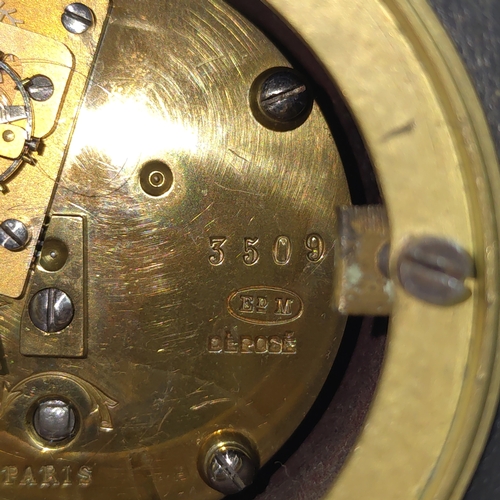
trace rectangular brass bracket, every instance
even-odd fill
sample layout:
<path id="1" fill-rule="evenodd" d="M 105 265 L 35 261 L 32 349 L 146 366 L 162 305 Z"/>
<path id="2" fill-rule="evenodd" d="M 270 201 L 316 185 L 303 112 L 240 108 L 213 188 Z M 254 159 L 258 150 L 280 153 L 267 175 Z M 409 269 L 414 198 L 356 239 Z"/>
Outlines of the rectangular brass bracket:
<path id="1" fill-rule="evenodd" d="M 338 208 L 338 232 L 336 244 L 335 283 L 336 308 L 343 314 L 350 315 L 363 315 L 378 316 L 389 315 L 392 309 L 393 293 L 393 283 L 384 273 L 384 251 L 388 256 L 390 234 L 388 220 L 384 206 L 350 206 Z"/>
<path id="2" fill-rule="evenodd" d="M 55 241 L 57 245 L 67 249 L 67 254 L 64 258 L 65 262 L 62 268 L 58 270 L 47 270 L 50 266 L 45 266 L 39 257 L 28 287 L 28 298 L 21 322 L 20 343 L 21 354 L 28 356 L 78 358 L 87 357 L 87 317 L 86 268 L 85 219 L 79 216 L 68 216 L 54 215 L 51 219 L 44 238 L 44 245 Z M 63 330 L 56 333 L 50 333 L 40 330 L 33 322 L 30 315 L 30 304 L 34 296 L 39 292 L 46 289 L 57 289 L 66 293 L 73 303 L 74 311 L 73 321 Z"/>

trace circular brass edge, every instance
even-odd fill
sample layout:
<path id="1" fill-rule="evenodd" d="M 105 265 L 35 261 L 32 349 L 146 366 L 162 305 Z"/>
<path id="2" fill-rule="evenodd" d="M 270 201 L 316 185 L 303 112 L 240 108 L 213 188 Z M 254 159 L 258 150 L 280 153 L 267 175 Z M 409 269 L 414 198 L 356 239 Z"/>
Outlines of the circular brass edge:
<path id="1" fill-rule="evenodd" d="M 327 499 L 460 499 L 466 489 L 484 447 L 498 402 L 500 379 L 498 332 L 499 296 L 498 241 L 499 202 L 492 195 L 500 189 L 498 164 L 488 126 L 473 86 L 453 45 L 428 4 L 423 0 L 267 0 L 267 4 L 282 16 L 318 57 L 344 96 L 364 138 L 375 167 L 389 213 L 392 241 L 390 265 L 391 275 L 395 276 L 397 256 L 409 238 L 425 234 L 453 239 L 474 255 L 478 274 L 471 300 L 447 309 L 419 302 L 398 287 L 389 332 L 387 354 L 378 388 L 364 428 L 338 479 L 327 494 Z"/>
<path id="2" fill-rule="evenodd" d="M 66 264 L 69 257 L 69 250 L 66 244 L 62 240 L 55 238 L 49 238 L 44 241 L 40 256 L 40 266 L 47 272 L 57 272 L 63 269 Z"/>
<path id="3" fill-rule="evenodd" d="M 161 197 L 169 193 L 174 185 L 175 179 L 174 174 L 169 165 L 162 160 L 151 160 L 142 165 L 139 175 L 139 182 L 144 193 L 149 196 L 155 198 Z M 156 185 L 152 179 L 155 174 L 162 175 L 162 181 Z"/>

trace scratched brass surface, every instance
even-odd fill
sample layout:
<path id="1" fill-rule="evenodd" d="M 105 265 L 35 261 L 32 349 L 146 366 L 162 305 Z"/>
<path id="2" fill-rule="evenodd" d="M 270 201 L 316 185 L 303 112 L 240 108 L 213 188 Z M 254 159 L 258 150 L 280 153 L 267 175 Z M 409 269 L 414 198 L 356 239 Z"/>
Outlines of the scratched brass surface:
<path id="1" fill-rule="evenodd" d="M 43 75 L 49 77 L 54 86 L 54 92 L 50 99 L 43 101 L 31 101 L 34 116 L 36 116 L 32 133 L 33 137 L 42 138 L 47 136 L 56 125 L 56 121 L 66 92 L 71 74 L 74 69 L 73 56 L 69 49 L 61 42 L 50 37 L 27 31 L 3 22 L 0 26 L 0 42 L 7 52 L 6 62 L 14 67 L 22 81 L 36 75 Z M 3 101 L 13 105 L 22 105 L 23 101 L 19 92 L 15 88 L 11 79 L 4 76 L 0 89 Z M 0 150 L 2 157 L 4 152 Z"/>
<path id="2" fill-rule="evenodd" d="M 56 216 L 51 217 L 50 223 L 45 233 L 43 250 L 29 282 L 25 300 L 28 305 L 33 296 L 42 290 L 52 288 L 62 290 L 70 297 L 75 309 L 75 314 L 71 323 L 63 332 L 49 333 L 40 331 L 31 321 L 29 307 L 25 307 L 20 328 L 20 352 L 26 356 L 38 356 L 80 358 L 87 356 L 87 321 L 86 270 L 87 266 L 85 236 L 85 218 L 78 216 Z M 58 261 L 59 265 L 51 266 Z M 67 256 L 63 255 L 66 249 Z"/>
<path id="3" fill-rule="evenodd" d="M 0 220 L 19 219 L 30 229 L 32 236 L 30 243 L 22 252 L 11 253 L 0 246 L 0 259 L 2 266 L 0 277 L 0 295 L 13 298 L 20 297 L 25 287 L 29 268 L 32 262 L 35 248 L 56 184 L 68 142 L 106 18 L 108 7 L 108 0 L 90 0 L 86 3 L 93 9 L 96 21 L 94 27 L 82 35 L 72 35 L 65 30 L 61 22 L 61 15 L 68 2 L 61 0 L 8 0 L 0 4 L 0 37 L 3 53 L 14 56 L 7 60 L 23 79 L 39 74 L 47 74 L 53 81 L 55 88 L 54 95 L 50 100 L 33 104 L 36 137 L 44 139 L 44 155 L 33 154 L 38 163 L 35 167 L 24 163 L 13 177 L 9 177 L 2 185 L 6 188 L 0 195 Z M 17 94 L 1 88 L 2 105 L 19 104 Z M 0 174 L 8 167 L 11 161 L 0 158 Z"/>
<path id="4" fill-rule="evenodd" d="M 424 0 L 266 0 L 288 21 L 321 61 L 345 98 L 358 124 L 375 167 L 389 215 L 391 243 L 390 274 L 396 282 L 396 258 L 410 236 L 433 235 L 449 238 L 463 245 L 475 258 L 477 274 L 472 300 L 451 308 L 441 308 L 421 302 L 396 287 L 389 332 L 387 353 L 377 391 L 365 426 L 341 474 L 325 497 L 334 500 L 444 500 L 461 498 L 479 459 L 498 403 L 499 385 L 498 301 L 499 297 L 499 168 L 487 124 L 473 87 L 451 41 Z"/>
<path id="5" fill-rule="evenodd" d="M 394 294 L 394 282 L 389 279 L 386 258 L 389 246 L 389 229 L 386 209 L 382 205 L 370 206 L 361 206 L 339 207 L 338 238 L 335 266 L 336 272 L 336 280 L 334 285 L 336 306 L 341 313 L 347 315 L 360 315 L 389 316 L 391 312 L 392 302 Z"/>
<path id="6" fill-rule="evenodd" d="M 345 321 L 332 306 L 336 207 L 350 202 L 343 170 L 331 133 L 317 104 L 305 124 L 290 132 L 272 132 L 258 123 L 251 112 L 248 95 L 254 80 L 267 68 L 290 65 L 269 40 L 222 1 L 194 0 L 143 1 L 115 0 L 92 77 L 77 123 L 50 214 L 84 217 L 86 230 L 88 313 L 88 354 L 84 360 L 19 355 L 20 325 L 28 299 L 6 300 L 0 311 L 0 330 L 3 341 L 4 392 L 0 433 L 0 497 L 39 499 L 52 495 L 62 499 L 147 499 L 172 498 L 209 499 L 221 496 L 204 484 L 198 471 L 200 445 L 217 430 L 229 429 L 244 434 L 255 446 L 263 465 L 298 426 L 319 392 L 336 355 Z M 59 448 L 44 446 L 25 423 L 34 403 L 49 394 L 73 400 L 82 425 L 75 439 Z M 144 187 L 143 165 L 158 160 L 167 166 L 158 169 L 173 176 L 173 186 L 161 195 Z"/>

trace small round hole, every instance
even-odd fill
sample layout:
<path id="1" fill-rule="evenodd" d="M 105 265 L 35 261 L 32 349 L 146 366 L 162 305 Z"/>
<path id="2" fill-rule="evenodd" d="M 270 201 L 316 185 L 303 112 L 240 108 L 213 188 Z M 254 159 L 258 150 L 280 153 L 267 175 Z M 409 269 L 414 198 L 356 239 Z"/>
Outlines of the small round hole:
<path id="1" fill-rule="evenodd" d="M 160 161 L 152 161 L 145 164 L 142 168 L 140 175 L 140 181 L 142 189 L 149 195 L 157 197 L 167 193 L 172 187 L 174 179 L 173 174 L 169 166 Z"/>
<path id="2" fill-rule="evenodd" d="M 65 243 L 57 239 L 47 239 L 44 243 L 41 253 L 40 264 L 43 269 L 50 272 L 56 272 L 62 269 L 66 263 L 69 256 L 69 252 Z"/>

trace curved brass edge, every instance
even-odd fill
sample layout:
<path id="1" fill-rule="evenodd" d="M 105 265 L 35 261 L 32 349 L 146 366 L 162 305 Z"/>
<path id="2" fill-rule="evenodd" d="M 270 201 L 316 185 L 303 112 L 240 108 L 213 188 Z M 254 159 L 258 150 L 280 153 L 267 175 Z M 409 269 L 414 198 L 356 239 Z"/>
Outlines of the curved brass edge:
<path id="1" fill-rule="evenodd" d="M 474 87 L 453 44 L 426 1 L 420 0 L 410 0 L 398 8 L 407 16 L 416 36 L 426 42 L 421 44 L 423 58 L 427 52 L 432 54 L 427 63 L 436 74 L 436 87 L 441 86 L 442 103 L 447 108 L 450 124 L 456 132 L 456 144 L 470 164 L 463 169 L 468 185 L 477 188 L 469 193 L 475 216 L 473 227 L 477 254 L 483 253 L 485 259 L 480 262 L 485 268 L 478 269 L 479 275 L 484 277 L 485 300 L 477 305 L 477 322 L 483 321 L 483 330 L 491 335 L 483 342 L 478 338 L 471 346 L 469 365 L 476 366 L 477 380 L 470 378 L 464 386 L 456 417 L 435 472 L 440 481 L 430 480 L 425 493 L 427 498 L 444 498 L 461 499 L 473 475 L 485 446 L 498 405 L 500 394 L 500 345 L 498 341 L 500 284 L 499 279 L 499 234 L 500 206 L 494 195 L 500 188 L 499 166 L 489 127 Z M 466 119 L 468 127 L 462 125 L 462 116 Z"/>
<path id="2" fill-rule="evenodd" d="M 473 87 L 451 42 L 429 6 L 422 0 L 349 0 L 324 1 L 268 0 L 268 4 L 285 18 L 316 54 L 344 95 L 358 124 L 374 163 L 388 208 L 393 242 L 392 271 L 398 251 L 409 235 L 430 234 L 452 238 L 474 254 L 478 275 L 472 301 L 446 310 L 417 302 L 399 289 L 391 322 L 386 360 L 376 396 L 363 431 L 337 482 L 326 497 L 334 499 L 417 499 L 460 498 L 477 463 L 490 427 L 499 392 L 498 309 L 498 231 L 499 207 L 492 194 L 500 188 L 498 166 L 488 127 Z"/>

